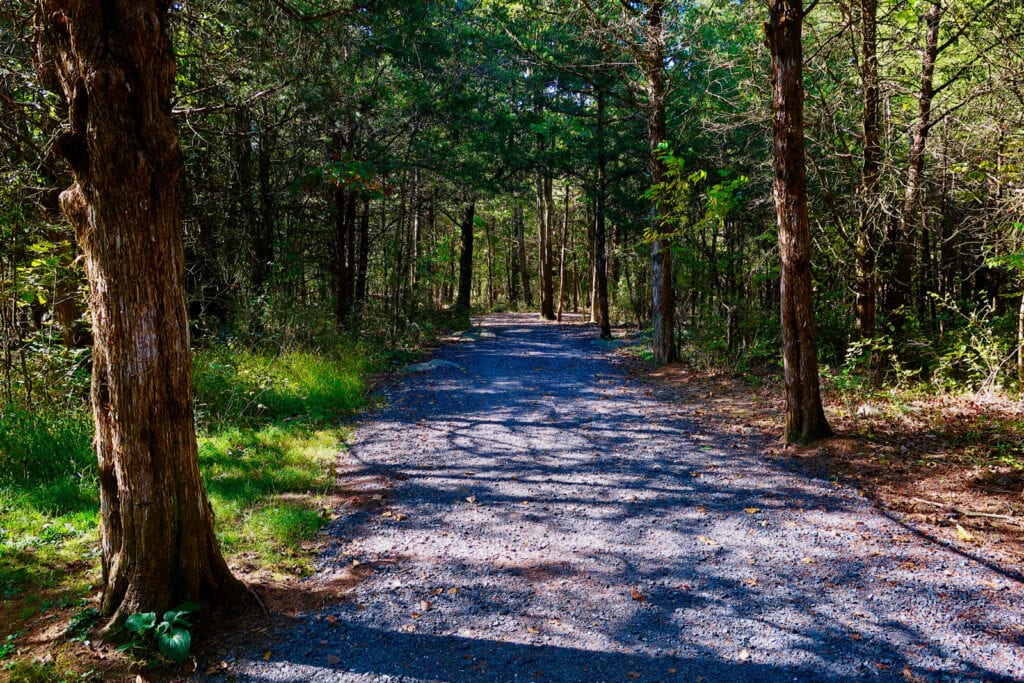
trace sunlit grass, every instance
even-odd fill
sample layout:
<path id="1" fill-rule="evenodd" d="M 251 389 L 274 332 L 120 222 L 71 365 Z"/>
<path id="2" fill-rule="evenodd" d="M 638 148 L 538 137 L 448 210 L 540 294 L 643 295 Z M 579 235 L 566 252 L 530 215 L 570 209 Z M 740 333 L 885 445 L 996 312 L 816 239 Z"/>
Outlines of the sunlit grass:
<path id="1" fill-rule="evenodd" d="M 326 520 L 325 497 L 334 488 L 334 463 L 347 435 L 342 418 L 365 405 L 366 380 L 380 354 L 360 344 L 325 354 L 294 352 L 278 356 L 237 349 L 204 350 L 196 354 L 194 366 L 200 467 L 215 516 L 216 531 L 229 562 L 277 576 L 306 574 L 312 570 L 315 538 Z M 94 593 L 99 578 L 98 499 L 90 411 L 85 407 L 75 413 L 13 405 L 0 407 L 0 644 L 16 636 L 28 621 L 57 605 L 67 606 Z M 25 681 L 32 679 L 32 671 L 24 668 Z"/>

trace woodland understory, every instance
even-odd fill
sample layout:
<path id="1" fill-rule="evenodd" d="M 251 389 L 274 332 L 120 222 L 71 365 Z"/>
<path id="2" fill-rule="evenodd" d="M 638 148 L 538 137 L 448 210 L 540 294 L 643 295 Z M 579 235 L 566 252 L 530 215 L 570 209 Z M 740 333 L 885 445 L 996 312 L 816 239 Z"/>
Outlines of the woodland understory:
<path id="1" fill-rule="evenodd" d="M 184 173 L 153 176 L 177 197 L 200 470 L 217 518 L 216 538 L 236 576 L 286 585 L 310 571 L 317 533 L 344 492 L 333 484 L 333 455 L 347 436 L 346 418 L 366 407 L 373 379 L 402 367 L 448 334 L 470 326 L 469 312 L 531 311 L 552 322 L 579 312 L 606 338 L 625 338 L 638 374 L 668 385 L 718 423 L 741 422 L 781 437 L 774 456 L 860 486 L 886 508 L 911 515 L 950 542 L 970 547 L 995 542 L 1007 559 L 1024 560 L 1024 136 L 1024 4 L 1009 0 L 819 0 L 803 6 L 802 85 L 812 316 L 798 316 L 815 336 L 826 414 L 836 438 L 805 446 L 782 446 L 784 414 L 781 266 L 771 50 L 764 36 L 772 2 L 549 0 L 539 2 L 360 0 L 186 0 L 157 3 L 172 48 L 165 84 Z M 79 637 L 112 612 L 95 600 L 101 559 L 96 535 L 101 475 L 92 449 L 91 373 L 116 362 L 95 348 L 90 235 L 69 225 L 67 189 L 98 168 L 76 126 L 97 111 L 66 97 L 52 57 L 61 41 L 61 3 L 0 0 L 0 665 L 52 672 L 73 665 L 45 654 L 55 638 Z M 180 156 L 165 134 L 170 169 Z M 156 249 L 152 263 L 179 258 Z"/>

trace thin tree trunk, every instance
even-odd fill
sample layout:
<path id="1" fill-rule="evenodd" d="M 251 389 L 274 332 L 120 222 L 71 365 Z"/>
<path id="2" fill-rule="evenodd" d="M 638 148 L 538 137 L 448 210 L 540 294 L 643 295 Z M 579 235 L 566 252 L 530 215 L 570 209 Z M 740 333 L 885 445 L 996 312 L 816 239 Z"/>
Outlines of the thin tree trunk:
<path id="1" fill-rule="evenodd" d="M 533 297 L 530 282 L 530 278 L 527 261 L 527 254 L 525 238 L 525 223 L 523 215 L 523 211 L 521 203 L 517 200 L 515 203 L 514 216 L 514 225 L 516 236 L 518 256 L 518 268 L 522 283 L 524 300 L 528 308 L 532 308 L 533 304 Z"/>
<path id="2" fill-rule="evenodd" d="M 94 329 L 92 397 L 99 478 L 103 583 L 102 613 L 107 617 L 108 634 L 132 613 L 165 610 L 184 600 L 227 601 L 242 595 L 242 585 L 232 576 L 218 548 L 211 511 L 200 476 L 194 426 L 188 323 L 184 299 L 184 262 L 178 199 L 182 159 L 169 109 L 175 74 L 174 53 L 167 33 L 169 2 L 142 0 L 103 3 L 101 12 L 92 1 L 40 0 L 37 16 L 38 62 L 42 84 L 68 97 L 70 125 L 58 144 L 73 172 L 75 184 L 61 194 L 61 206 L 76 230 L 91 291 L 90 305 Z"/>
<path id="3" fill-rule="evenodd" d="M 875 269 L 878 238 L 880 233 L 878 223 L 881 201 L 879 190 L 882 154 L 881 145 L 880 84 L 877 49 L 877 16 L 878 0 L 860 0 L 862 108 L 862 164 L 858 216 L 858 231 L 855 244 L 855 273 L 854 278 L 856 331 L 860 340 L 869 339 L 875 335 L 877 288 Z"/>
<path id="4" fill-rule="evenodd" d="M 369 230 L 371 211 L 371 204 L 369 196 L 363 196 L 362 209 L 359 220 L 358 249 L 357 269 L 355 299 L 360 305 L 366 302 L 367 295 L 367 280 L 369 249 Z"/>
<path id="5" fill-rule="evenodd" d="M 553 179 L 545 172 L 539 172 L 536 179 L 536 187 L 538 218 L 538 260 L 539 266 L 541 307 L 540 316 L 547 320 L 555 320 L 554 310 L 553 263 L 551 242 L 553 201 Z"/>
<path id="6" fill-rule="evenodd" d="M 489 306 L 489 310 L 493 310 L 495 305 L 494 263 L 491 222 L 485 220 L 485 237 L 487 249 L 486 257 L 487 265 L 487 291 Z"/>
<path id="7" fill-rule="evenodd" d="M 918 224 L 924 220 L 922 201 L 926 145 L 931 125 L 931 110 L 934 93 L 933 78 L 937 59 L 940 22 L 942 12 L 941 0 L 931 0 L 925 16 L 925 44 L 922 54 L 922 65 L 920 87 L 918 95 L 919 107 L 910 145 L 905 192 L 899 219 L 899 231 L 897 235 L 897 261 L 894 275 L 892 304 L 894 324 L 897 335 L 902 331 L 906 318 L 913 281 L 913 254 Z"/>
<path id="8" fill-rule="evenodd" d="M 559 293 L 557 311 L 557 320 L 561 323 L 567 294 L 566 271 L 566 242 L 569 220 L 570 194 L 570 186 L 566 184 L 564 190 L 565 194 L 564 201 L 563 219 L 560 234 L 559 267 Z"/>
<path id="9" fill-rule="evenodd" d="M 470 308 L 473 279 L 473 247 L 475 211 L 475 200 L 470 200 L 464 209 L 460 227 L 461 245 L 459 264 L 459 282 L 457 298 L 454 307 L 459 310 L 466 310 Z"/>
<path id="10" fill-rule="evenodd" d="M 801 0 L 769 0 L 770 20 L 764 25 L 771 56 L 772 89 L 773 93 L 774 191 L 778 225 L 778 238 L 781 261 L 780 293 L 786 408 L 785 441 L 803 443 L 832 435 L 821 404 L 813 306 L 811 244 L 807 211 L 806 176 L 803 121 L 802 46 L 801 42 L 803 9 Z"/>
<path id="11" fill-rule="evenodd" d="M 603 339 L 611 339 L 607 270 L 606 243 L 606 214 L 605 207 L 608 182 L 607 177 L 606 128 L 606 94 L 603 82 L 598 85 L 596 102 L 597 108 L 596 128 L 597 156 L 597 173 L 594 212 L 594 275 L 592 295 L 595 299 L 596 309 L 596 322 L 600 328 L 600 334 Z"/>

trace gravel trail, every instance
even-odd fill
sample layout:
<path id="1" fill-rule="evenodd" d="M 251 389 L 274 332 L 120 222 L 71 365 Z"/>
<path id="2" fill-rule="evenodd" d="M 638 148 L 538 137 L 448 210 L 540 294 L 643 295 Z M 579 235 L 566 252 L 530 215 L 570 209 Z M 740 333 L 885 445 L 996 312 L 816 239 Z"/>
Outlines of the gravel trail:
<path id="1" fill-rule="evenodd" d="M 1024 680 L 1024 587 L 1014 576 L 928 541 L 878 511 L 851 489 L 780 467 L 761 458 L 756 436 L 716 433 L 701 426 L 698 407 L 673 403 L 649 385 L 632 381 L 589 326 L 544 324 L 527 315 L 485 317 L 483 338 L 442 348 L 430 370 L 407 375 L 387 389 L 389 406 L 367 417 L 342 463 L 356 480 L 386 487 L 378 508 L 345 514 L 329 528 L 333 545 L 321 562 L 321 573 L 343 572 L 355 564 L 373 571 L 344 601 L 285 623 L 255 650 L 240 652 L 232 668 L 238 680 L 256 682 L 313 681 L 579 681 L 898 681 Z"/>

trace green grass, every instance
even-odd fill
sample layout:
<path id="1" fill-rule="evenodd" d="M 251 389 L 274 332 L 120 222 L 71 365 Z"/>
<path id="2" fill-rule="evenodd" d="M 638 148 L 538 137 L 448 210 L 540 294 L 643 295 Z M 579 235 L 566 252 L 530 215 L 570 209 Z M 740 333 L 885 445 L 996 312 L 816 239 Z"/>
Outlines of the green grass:
<path id="1" fill-rule="evenodd" d="M 325 521 L 326 496 L 334 486 L 333 467 L 348 434 L 342 419 L 365 405 L 368 373 L 378 370 L 383 353 L 362 345 L 352 344 L 328 354 L 294 352 L 278 355 L 224 348 L 199 351 L 194 362 L 200 468 L 216 518 L 216 529 L 226 555 L 253 570 L 263 570 L 276 575 L 304 575 L 312 570 L 312 542 Z M 81 601 L 95 593 L 99 578 L 98 499 L 90 413 L 85 406 L 75 412 L 11 405 L 0 407 L 0 642 L 8 651 L 18 640 L 12 636 L 37 616 L 58 610 L 82 609 Z M 27 681 L 45 673 L 26 663 L 5 661 L 0 671 Z"/>

